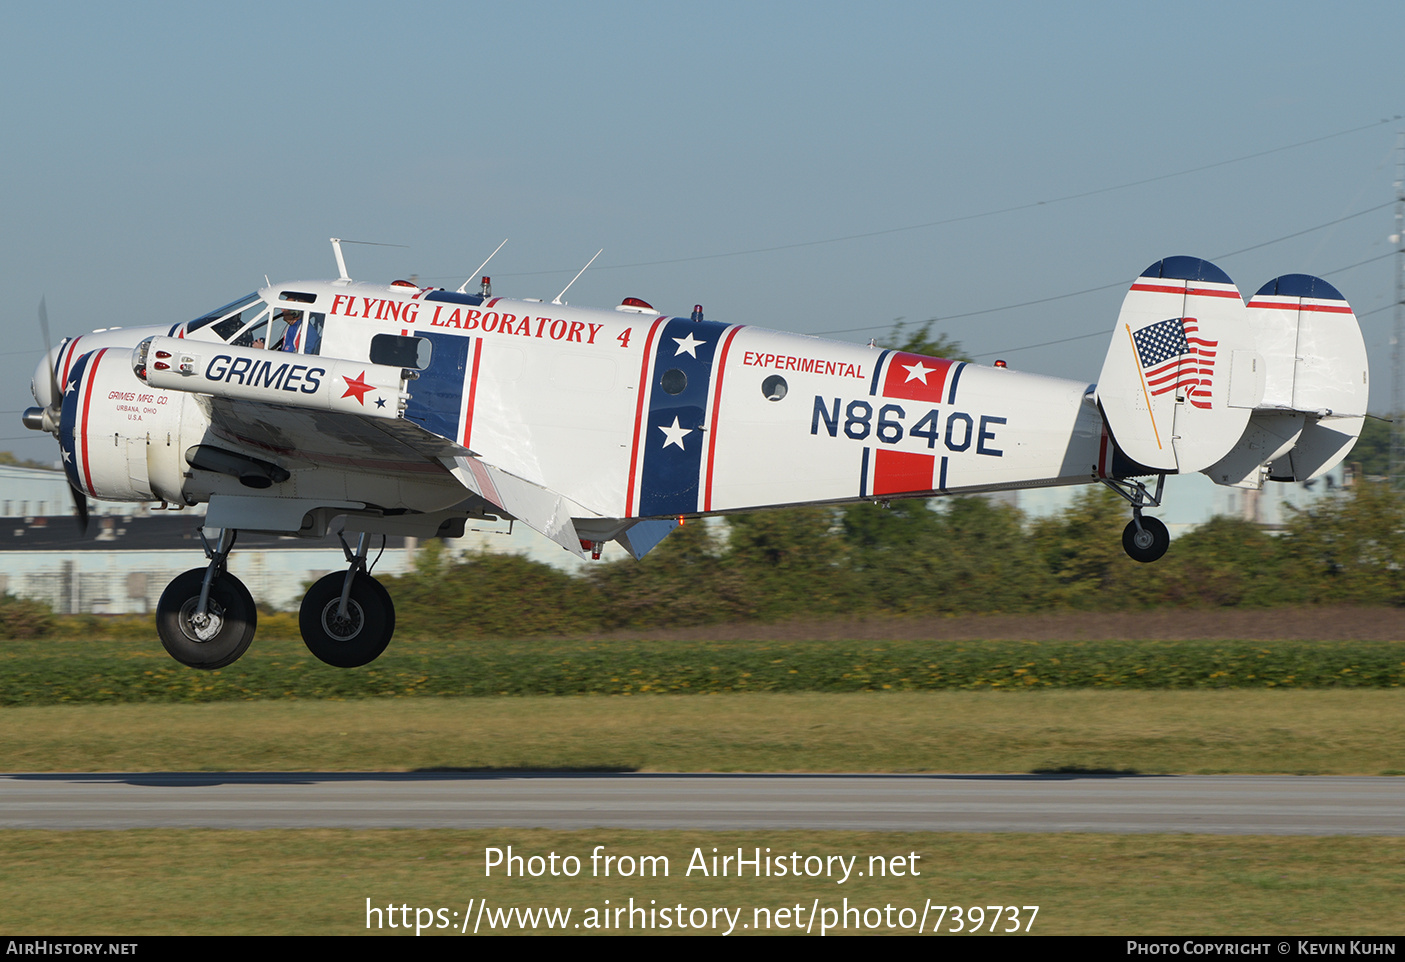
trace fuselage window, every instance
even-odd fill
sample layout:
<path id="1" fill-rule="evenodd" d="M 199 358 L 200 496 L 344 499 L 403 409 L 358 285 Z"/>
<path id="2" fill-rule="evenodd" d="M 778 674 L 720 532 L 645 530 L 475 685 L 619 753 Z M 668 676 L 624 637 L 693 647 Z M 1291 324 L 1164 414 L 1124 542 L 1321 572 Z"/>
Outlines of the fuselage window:
<path id="1" fill-rule="evenodd" d="M 325 314 L 320 312 L 309 312 L 305 334 L 301 339 L 302 343 L 300 349 L 301 353 L 308 355 L 318 355 L 320 352 Z"/>
<path id="2" fill-rule="evenodd" d="M 371 363 L 421 370 L 426 369 L 430 362 L 432 345 L 428 338 L 423 338 L 385 334 L 377 334 L 371 339 L 370 358 Z"/>
<path id="3" fill-rule="evenodd" d="M 660 384 L 663 390 L 670 395 L 678 395 L 687 387 L 687 376 L 682 370 L 674 368 L 667 371 L 661 377 Z"/>
<path id="4" fill-rule="evenodd" d="M 316 295 L 304 292 L 288 291 L 282 291 L 279 296 L 279 300 L 289 301 L 299 303 L 315 303 L 316 299 Z"/>

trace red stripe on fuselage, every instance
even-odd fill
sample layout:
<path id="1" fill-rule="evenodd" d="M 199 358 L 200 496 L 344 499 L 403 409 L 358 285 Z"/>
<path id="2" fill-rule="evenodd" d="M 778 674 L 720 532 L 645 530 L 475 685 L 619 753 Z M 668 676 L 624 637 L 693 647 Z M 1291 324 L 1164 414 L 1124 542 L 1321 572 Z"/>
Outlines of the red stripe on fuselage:
<path id="1" fill-rule="evenodd" d="M 101 349 L 95 355 L 91 364 L 85 373 L 84 382 L 86 386 L 80 384 L 80 389 L 84 391 L 82 412 L 78 431 L 83 440 L 82 449 L 82 462 L 83 474 L 88 492 L 92 497 L 97 497 L 92 481 L 90 467 L 88 431 L 89 414 L 98 365 L 107 349 Z"/>
<path id="2" fill-rule="evenodd" d="M 483 338 L 475 338 L 473 362 L 470 375 L 468 400 L 464 416 L 463 446 L 469 449 L 474 412 L 480 356 Z"/>
<path id="3" fill-rule="evenodd" d="M 625 517 L 634 517 L 633 503 L 639 454 L 639 443 L 642 421 L 642 416 L 648 385 L 648 373 L 654 337 L 659 327 L 667 318 L 659 316 L 649 330 L 644 347 L 640 376 L 637 387 L 638 395 L 637 399 L 626 496 Z"/>
<path id="4" fill-rule="evenodd" d="M 739 325 L 732 328 L 725 337 L 720 355 L 715 367 L 716 379 L 711 417 L 708 423 L 709 433 L 707 463 L 704 490 L 704 511 L 710 511 L 714 462 L 719 420 L 720 401 L 725 371 L 725 365 L 730 345 L 734 337 L 745 325 Z"/>
<path id="5" fill-rule="evenodd" d="M 75 353 L 74 349 L 77 343 L 82 338 L 79 336 L 70 341 L 61 353 L 60 360 L 62 364 L 62 373 L 59 379 L 59 387 L 61 392 L 66 386 Z"/>

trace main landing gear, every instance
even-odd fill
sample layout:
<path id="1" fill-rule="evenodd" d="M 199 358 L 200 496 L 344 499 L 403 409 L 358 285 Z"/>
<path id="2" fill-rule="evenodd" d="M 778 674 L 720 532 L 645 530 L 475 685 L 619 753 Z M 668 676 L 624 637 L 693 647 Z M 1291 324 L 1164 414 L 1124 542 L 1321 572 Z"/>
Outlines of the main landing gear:
<path id="1" fill-rule="evenodd" d="M 167 587 L 158 602 L 156 620 L 158 634 L 167 652 L 180 663 L 189 667 L 210 670 L 226 667 L 242 655 L 253 639 L 257 621 L 257 611 L 251 595 L 242 582 L 226 570 L 226 561 L 238 534 L 232 529 L 224 529 L 214 549 L 200 534 L 210 564 L 204 569 L 192 569 L 175 578 Z"/>
<path id="2" fill-rule="evenodd" d="M 201 535 L 209 565 L 182 573 L 168 585 L 157 604 L 156 621 L 158 634 L 168 654 L 187 667 L 209 670 L 224 668 L 236 661 L 248 648 L 256 631 L 257 613 L 252 596 L 242 582 L 227 570 L 227 561 L 237 536 L 236 529 L 223 529 L 214 547 Z M 368 536 L 362 533 L 355 552 L 341 539 L 349 570 L 324 576 L 309 589 L 300 608 L 299 624 L 305 644 L 316 658 L 335 667 L 354 668 L 373 662 L 386 648 L 395 630 L 395 610 L 388 591 L 370 575 L 366 561 Z"/>
<path id="3" fill-rule="evenodd" d="M 370 576 L 366 563 L 368 535 L 361 533 L 355 554 L 342 538 L 342 545 L 350 567 L 345 574 L 333 573 L 323 577 L 309 589 L 300 607 L 299 624 L 306 647 L 320 660 L 336 667 L 349 668 L 362 666 L 376 659 L 387 647 L 395 628 L 395 610 L 389 594 L 381 584 Z"/>
<path id="4" fill-rule="evenodd" d="M 1103 479 L 1103 483 L 1119 494 L 1132 505 L 1133 518 L 1124 529 L 1122 540 L 1124 551 L 1135 561 L 1146 563 L 1157 561 L 1166 553 L 1170 539 L 1168 529 L 1159 519 L 1143 515 L 1143 507 L 1160 507 L 1164 487 L 1165 475 L 1158 475 L 1155 495 L 1150 494 L 1140 480 L 1118 481 Z"/>

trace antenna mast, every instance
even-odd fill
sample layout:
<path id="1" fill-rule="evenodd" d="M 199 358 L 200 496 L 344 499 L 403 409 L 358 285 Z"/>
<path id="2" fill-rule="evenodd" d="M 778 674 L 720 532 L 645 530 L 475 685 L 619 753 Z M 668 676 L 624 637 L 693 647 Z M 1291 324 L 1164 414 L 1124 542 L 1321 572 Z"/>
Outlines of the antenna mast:
<path id="1" fill-rule="evenodd" d="M 559 305 L 563 304 L 562 298 L 576 281 L 603 252 L 603 248 L 597 251 L 597 252 L 558 295 L 553 299 L 552 304 Z"/>

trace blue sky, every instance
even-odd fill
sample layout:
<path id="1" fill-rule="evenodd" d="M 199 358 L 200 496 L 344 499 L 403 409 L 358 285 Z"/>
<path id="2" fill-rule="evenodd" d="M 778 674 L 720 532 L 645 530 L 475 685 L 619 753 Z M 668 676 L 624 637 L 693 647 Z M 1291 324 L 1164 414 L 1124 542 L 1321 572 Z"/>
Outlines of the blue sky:
<path id="1" fill-rule="evenodd" d="M 496 294 L 552 298 L 599 247 L 606 251 L 566 299 L 605 308 L 632 294 L 677 314 L 701 302 L 710 318 L 865 341 L 899 319 L 929 319 L 985 362 L 1002 355 L 1015 368 L 1095 380 L 1126 284 L 1145 266 L 1171 253 L 1213 258 L 1249 293 L 1275 275 L 1299 271 L 1327 275 L 1361 314 L 1372 362 L 1374 411 L 1389 407 L 1395 145 L 1405 104 L 1398 75 L 1398 7 L 1384 3 L 1101 4 L 579 3 L 59 4 L 0 6 L 0 199 L 0 277 L 7 295 L 0 446 L 48 460 L 55 445 L 18 425 L 41 344 L 35 309 L 45 295 L 55 334 L 188 319 L 272 280 L 334 276 L 330 235 L 409 246 L 347 248 L 352 276 L 381 282 L 412 274 L 454 288 L 505 236 L 511 239 L 490 267 Z"/>

